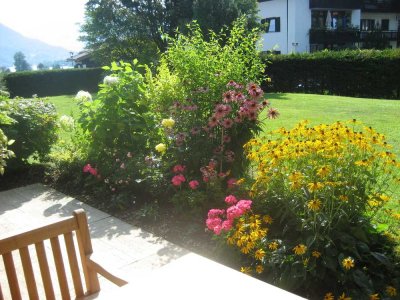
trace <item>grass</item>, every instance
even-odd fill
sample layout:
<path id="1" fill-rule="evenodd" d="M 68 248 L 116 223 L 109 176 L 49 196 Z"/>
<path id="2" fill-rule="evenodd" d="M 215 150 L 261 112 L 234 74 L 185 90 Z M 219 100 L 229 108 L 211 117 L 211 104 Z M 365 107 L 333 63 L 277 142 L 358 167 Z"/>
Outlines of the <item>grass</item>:
<path id="1" fill-rule="evenodd" d="M 272 103 L 272 107 L 278 108 L 280 116 L 277 120 L 267 121 L 264 127 L 264 132 L 284 127 L 289 129 L 302 120 L 309 120 L 313 126 L 323 123 L 328 124 L 338 121 L 346 121 L 356 119 L 367 126 L 371 126 L 380 133 L 384 134 L 387 138 L 388 143 L 393 146 L 393 151 L 400 158 L 400 101 L 343 97 L 335 96 L 304 94 L 293 94 L 287 93 L 275 94 L 268 94 L 267 97 Z"/>
<path id="2" fill-rule="evenodd" d="M 59 116 L 66 115 L 71 116 L 75 118 L 79 115 L 79 110 L 74 99 L 75 95 L 63 95 L 61 96 L 57 96 L 49 97 L 48 96 L 46 101 L 54 104 L 56 108 L 57 112 Z"/>

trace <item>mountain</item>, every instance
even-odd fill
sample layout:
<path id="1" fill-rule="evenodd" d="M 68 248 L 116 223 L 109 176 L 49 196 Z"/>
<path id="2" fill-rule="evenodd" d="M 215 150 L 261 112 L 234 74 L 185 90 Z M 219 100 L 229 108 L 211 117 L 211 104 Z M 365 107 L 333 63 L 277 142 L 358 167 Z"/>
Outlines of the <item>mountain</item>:
<path id="1" fill-rule="evenodd" d="M 53 46 L 47 44 L 39 40 L 28 38 L 0 23 L 0 66 L 11 67 L 14 62 L 14 54 L 19 51 L 23 52 L 29 64 L 48 63 L 61 60 L 65 61 L 70 55 L 68 50 L 61 47 Z"/>

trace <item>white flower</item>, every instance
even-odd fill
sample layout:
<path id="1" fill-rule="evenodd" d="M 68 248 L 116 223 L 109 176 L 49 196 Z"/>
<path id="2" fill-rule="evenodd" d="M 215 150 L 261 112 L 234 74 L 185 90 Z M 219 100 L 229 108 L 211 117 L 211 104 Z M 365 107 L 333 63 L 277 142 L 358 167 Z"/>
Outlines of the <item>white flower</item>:
<path id="1" fill-rule="evenodd" d="M 60 117 L 59 124 L 62 129 L 68 132 L 72 131 L 74 127 L 74 120 L 73 118 L 69 116 L 64 115 Z"/>
<path id="2" fill-rule="evenodd" d="M 75 99 L 81 102 L 90 101 L 92 101 L 92 97 L 90 93 L 86 91 L 81 91 L 83 90 L 79 91 L 75 97 Z"/>
<path id="3" fill-rule="evenodd" d="M 103 83 L 110 86 L 113 85 L 117 84 L 119 82 L 119 78 L 114 76 L 106 76 L 103 81 Z"/>

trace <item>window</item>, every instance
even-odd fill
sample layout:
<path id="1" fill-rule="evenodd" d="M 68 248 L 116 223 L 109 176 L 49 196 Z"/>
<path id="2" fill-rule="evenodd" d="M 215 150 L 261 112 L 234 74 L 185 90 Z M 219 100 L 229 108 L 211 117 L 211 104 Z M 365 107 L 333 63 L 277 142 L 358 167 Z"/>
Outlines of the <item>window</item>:
<path id="1" fill-rule="evenodd" d="M 384 31 L 388 31 L 389 29 L 389 19 L 382 19 L 381 22 L 381 30 Z"/>
<path id="2" fill-rule="evenodd" d="M 375 26 L 375 20 L 373 19 L 361 19 L 361 25 L 360 27 L 362 31 L 369 31 L 374 30 Z"/>
<path id="3" fill-rule="evenodd" d="M 272 18 L 266 18 L 262 20 L 261 19 L 261 24 L 266 24 L 266 32 L 280 32 L 280 17 L 274 17 Z"/>

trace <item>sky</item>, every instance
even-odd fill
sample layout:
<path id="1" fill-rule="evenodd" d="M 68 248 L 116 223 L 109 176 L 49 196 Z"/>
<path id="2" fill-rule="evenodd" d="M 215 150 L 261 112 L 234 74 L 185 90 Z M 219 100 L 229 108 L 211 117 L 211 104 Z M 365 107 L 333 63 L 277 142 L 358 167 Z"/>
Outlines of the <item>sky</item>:
<path id="1" fill-rule="evenodd" d="M 84 7 L 87 0 L 0 0 L 0 23 L 20 33 L 24 36 L 40 40 L 51 45 L 60 46 L 68 50 L 76 52 L 83 49 L 83 44 L 78 41 L 79 33 L 79 23 L 83 24 L 84 16 Z"/>

